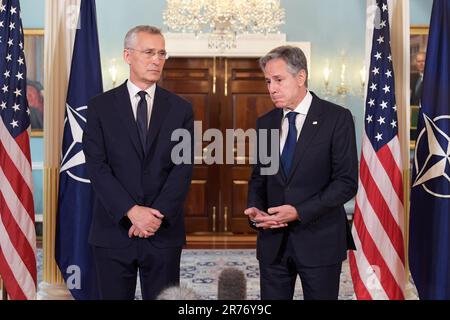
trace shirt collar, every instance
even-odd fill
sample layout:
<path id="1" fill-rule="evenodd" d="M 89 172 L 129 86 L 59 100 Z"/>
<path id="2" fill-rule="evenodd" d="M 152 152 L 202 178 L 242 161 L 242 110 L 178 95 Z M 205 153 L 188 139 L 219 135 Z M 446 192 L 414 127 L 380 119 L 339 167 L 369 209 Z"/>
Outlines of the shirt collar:
<path id="1" fill-rule="evenodd" d="M 312 102 L 313 97 L 309 91 L 307 91 L 306 95 L 293 111 L 306 116 L 308 112 Z M 286 108 L 283 108 L 283 118 L 285 117 L 287 113 L 291 112 L 291 110 Z"/>
<path id="2" fill-rule="evenodd" d="M 154 97 L 156 88 L 156 84 L 151 85 L 150 87 L 145 90 L 142 90 L 132 82 L 130 81 L 132 80 L 128 80 L 127 83 L 127 87 L 131 98 L 133 98 L 137 96 L 138 92 L 143 91 L 144 91 L 152 98 Z"/>

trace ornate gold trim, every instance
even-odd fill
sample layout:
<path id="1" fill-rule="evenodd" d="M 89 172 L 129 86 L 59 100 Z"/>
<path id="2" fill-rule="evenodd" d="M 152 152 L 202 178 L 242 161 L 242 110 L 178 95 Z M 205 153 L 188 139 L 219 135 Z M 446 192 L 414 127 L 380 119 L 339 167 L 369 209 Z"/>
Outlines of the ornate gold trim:
<path id="1" fill-rule="evenodd" d="M 43 37 L 44 33 L 44 29 L 23 29 L 25 37 L 27 35 L 42 35 Z"/>
<path id="2" fill-rule="evenodd" d="M 44 211 L 43 234 L 43 268 L 43 281 L 52 284 L 60 284 L 64 283 L 63 279 L 55 260 L 55 244 L 56 222 L 58 192 L 59 172 L 59 168 L 44 167 Z"/>
<path id="3" fill-rule="evenodd" d="M 224 208 L 224 231 L 227 232 L 228 232 L 228 208 L 226 205 Z"/>
<path id="4" fill-rule="evenodd" d="M 412 25 L 410 28 L 410 34 L 413 35 L 428 35 L 429 31 L 429 26 L 427 25 Z"/>
<path id="5" fill-rule="evenodd" d="M 216 94 L 216 79 L 217 81 L 216 72 L 216 57 L 214 57 L 213 60 L 213 94 Z"/>
<path id="6" fill-rule="evenodd" d="M 213 206 L 212 221 L 213 219 L 212 224 L 212 231 L 215 232 L 216 230 L 216 206 Z"/>
<path id="7" fill-rule="evenodd" d="M 208 181 L 204 180 L 193 180 L 192 179 L 191 184 L 204 184 Z"/>
<path id="8" fill-rule="evenodd" d="M 225 59 L 225 78 L 224 95 L 226 98 L 228 95 L 228 61 L 229 60 Z"/>
<path id="9" fill-rule="evenodd" d="M 43 130 L 31 130 L 30 136 L 33 137 L 43 137 Z"/>

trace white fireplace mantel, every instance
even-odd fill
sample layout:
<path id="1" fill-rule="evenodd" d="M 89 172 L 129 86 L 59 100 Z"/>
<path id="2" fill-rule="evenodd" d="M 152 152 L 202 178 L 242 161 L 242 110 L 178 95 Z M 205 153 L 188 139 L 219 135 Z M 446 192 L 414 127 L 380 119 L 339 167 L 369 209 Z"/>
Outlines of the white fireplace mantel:
<path id="1" fill-rule="evenodd" d="M 285 45 L 292 45 L 300 47 L 305 54 L 310 64 L 310 42 L 286 42 L 286 34 L 252 35 L 242 35 L 237 37 L 237 47 L 233 49 L 222 51 L 208 48 L 208 34 L 201 34 L 197 36 L 192 33 L 164 33 L 166 41 L 166 49 L 171 57 L 256 57 L 260 57 L 264 55 L 272 49 L 278 46 Z"/>

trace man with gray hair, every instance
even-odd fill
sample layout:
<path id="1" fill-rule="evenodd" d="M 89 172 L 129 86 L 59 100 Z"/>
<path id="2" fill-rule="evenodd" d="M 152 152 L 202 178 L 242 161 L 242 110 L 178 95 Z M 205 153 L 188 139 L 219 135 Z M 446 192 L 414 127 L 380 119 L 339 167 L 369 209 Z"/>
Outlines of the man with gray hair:
<path id="1" fill-rule="evenodd" d="M 175 164 L 171 158 L 172 149 L 179 141 L 171 141 L 172 131 L 179 129 L 187 129 L 193 137 L 193 112 L 191 104 L 178 96 L 155 85 L 161 76 L 167 55 L 164 38 L 159 29 L 151 26 L 137 26 L 127 33 L 124 43 L 124 58 L 130 69 L 129 79 L 120 86 L 93 98 L 88 105 L 88 117 L 83 142 L 89 176 L 95 193 L 94 206 L 89 241 L 93 248 L 101 299 L 134 299 L 138 270 L 140 278 L 143 299 L 154 299 L 163 288 L 179 284 L 181 248 L 185 241 L 183 205 L 191 182 L 193 158 L 190 163 Z"/>
<path id="2" fill-rule="evenodd" d="M 280 150 L 270 149 L 270 139 L 259 141 L 258 146 L 264 145 L 273 152 L 279 152 L 281 167 L 275 175 L 263 175 L 260 170 L 264 167 L 258 159 L 249 182 L 248 195 L 248 208 L 244 212 L 248 217 L 251 226 L 258 230 L 257 249 L 260 271 L 261 299 L 293 299 L 296 277 L 300 276 L 305 299 L 338 299 L 338 294 L 342 261 L 346 259 L 347 249 L 355 249 L 343 205 L 355 196 L 357 189 L 357 179 L 358 165 L 354 124 L 351 113 L 346 109 L 321 99 L 307 89 L 308 71 L 306 57 L 299 47 L 282 46 L 274 49 L 259 60 L 264 74 L 270 96 L 275 106 L 273 110 L 257 119 L 257 129 L 280 130 Z"/>
<path id="3" fill-rule="evenodd" d="M 426 56 L 425 52 L 420 51 L 416 54 L 415 59 L 416 72 L 411 73 L 410 82 L 410 104 L 415 106 L 419 106 L 421 102 L 421 99 L 423 87 L 423 78 L 425 66 Z"/>

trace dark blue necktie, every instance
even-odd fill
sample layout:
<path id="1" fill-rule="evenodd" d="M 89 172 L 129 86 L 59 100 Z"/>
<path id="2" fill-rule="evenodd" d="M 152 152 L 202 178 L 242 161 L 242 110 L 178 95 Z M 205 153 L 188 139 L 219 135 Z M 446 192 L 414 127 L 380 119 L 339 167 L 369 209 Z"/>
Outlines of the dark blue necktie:
<path id="1" fill-rule="evenodd" d="M 290 112 L 285 116 L 288 118 L 289 126 L 288 133 L 284 147 L 282 151 L 281 158 L 282 166 L 286 177 L 290 176 L 289 175 L 293 159 L 297 140 L 297 130 L 295 122 L 296 118 L 298 114 L 297 112 Z"/>
<path id="2" fill-rule="evenodd" d="M 421 95 L 423 83 L 423 76 L 419 75 L 419 77 L 416 83 L 415 90 L 415 94 L 417 98 L 418 96 L 418 99 L 421 99 Z"/>
<path id="3" fill-rule="evenodd" d="M 147 107 L 146 94 L 148 94 L 144 91 L 139 91 L 138 94 L 140 98 L 140 101 L 138 102 L 136 119 L 140 138 L 143 149 L 145 151 L 147 132 L 147 122 L 148 124 L 147 115 Z"/>

